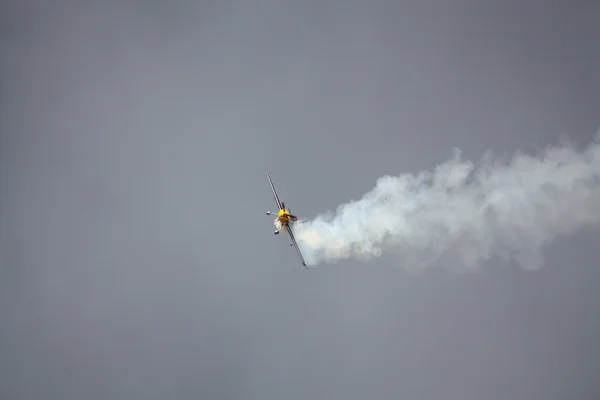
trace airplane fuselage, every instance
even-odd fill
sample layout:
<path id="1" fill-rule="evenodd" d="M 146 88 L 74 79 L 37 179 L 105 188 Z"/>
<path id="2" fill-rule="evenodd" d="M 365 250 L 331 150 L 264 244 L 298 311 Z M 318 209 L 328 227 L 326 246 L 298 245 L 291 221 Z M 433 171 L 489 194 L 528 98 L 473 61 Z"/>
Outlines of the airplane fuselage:
<path id="1" fill-rule="evenodd" d="M 287 209 L 283 208 L 284 209 L 279 210 L 278 215 L 278 219 L 282 222 L 280 223 L 287 224 L 291 219 L 291 215 Z"/>
<path id="2" fill-rule="evenodd" d="M 284 209 L 279 210 L 277 218 L 274 220 L 274 224 L 276 228 L 275 234 L 276 232 L 276 234 L 283 230 L 284 231 L 286 231 L 289 224 L 292 219 L 290 214 L 288 210 L 284 208 Z"/>

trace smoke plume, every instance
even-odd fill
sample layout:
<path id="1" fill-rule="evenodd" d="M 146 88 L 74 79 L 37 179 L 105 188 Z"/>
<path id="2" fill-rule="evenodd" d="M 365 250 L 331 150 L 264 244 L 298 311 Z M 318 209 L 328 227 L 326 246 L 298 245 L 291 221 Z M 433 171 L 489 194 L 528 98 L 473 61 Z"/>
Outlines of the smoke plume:
<path id="1" fill-rule="evenodd" d="M 527 270 L 537 270 L 543 265 L 543 249 L 560 235 L 571 234 L 600 222 L 600 136 L 581 152 L 565 140 L 559 145 L 545 149 L 536 156 L 518 153 L 508 162 L 503 162 L 488 152 L 476 166 L 472 161 L 462 161 L 460 150 L 456 150 L 453 158 L 436 167 L 433 172 L 381 177 L 374 188 L 359 200 L 340 205 L 335 213 L 326 213 L 296 227 L 296 236 L 308 263 L 314 265 L 350 259 L 365 260 L 388 253 L 397 254 L 402 267 L 410 270 L 421 269 L 441 262 L 462 269 L 477 269 L 481 263 L 494 257 L 500 257 L 507 261 L 514 261 Z"/>

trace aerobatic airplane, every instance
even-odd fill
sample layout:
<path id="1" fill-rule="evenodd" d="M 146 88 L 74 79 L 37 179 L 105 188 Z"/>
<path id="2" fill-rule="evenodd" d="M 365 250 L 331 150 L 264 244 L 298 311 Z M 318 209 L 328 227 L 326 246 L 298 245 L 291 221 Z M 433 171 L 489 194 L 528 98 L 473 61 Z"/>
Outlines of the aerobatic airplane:
<path id="1" fill-rule="evenodd" d="M 292 215 L 290 210 L 285 207 L 285 203 L 280 200 L 277 194 L 272 181 L 269 173 L 267 172 L 267 176 L 277 205 L 279 210 L 277 213 L 277 218 L 273 221 L 276 228 L 274 234 L 279 234 L 283 230 L 288 232 L 290 236 L 292 242 L 291 246 L 295 246 L 302 263 L 306 268 L 306 264 L 295 239 L 292 229 L 292 224 L 298 221 L 298 216 Z M 267 211 L 266 214 L 269 215 L 275 215 L 271 211 Z"/>

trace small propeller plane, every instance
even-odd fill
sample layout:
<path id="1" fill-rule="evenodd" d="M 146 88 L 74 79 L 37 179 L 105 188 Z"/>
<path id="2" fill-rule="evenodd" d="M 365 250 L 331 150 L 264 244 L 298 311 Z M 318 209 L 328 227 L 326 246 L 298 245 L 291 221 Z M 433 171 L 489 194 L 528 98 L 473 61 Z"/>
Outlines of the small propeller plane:
<path id="1" fill-rule="evenodd" d="M 291 211 L 285 207 L 285 203 L 279 199 L 273 184 L 270 174 L 266 172 L 273 194 L 274 198 L 278 207 L 277 218 L 273 221 L 276 228 L 274 234 L 279 234 L 283 230 L 288 232 L 292 242 L 291 246 L 295 246 L 303 266 L 304 265 L 308 269 L 295 239 L 292 229 L 292 224 L 298 221 L 298 217 L 291 214 Z M 276 215 L 268 210 L 265 215 Z"/>

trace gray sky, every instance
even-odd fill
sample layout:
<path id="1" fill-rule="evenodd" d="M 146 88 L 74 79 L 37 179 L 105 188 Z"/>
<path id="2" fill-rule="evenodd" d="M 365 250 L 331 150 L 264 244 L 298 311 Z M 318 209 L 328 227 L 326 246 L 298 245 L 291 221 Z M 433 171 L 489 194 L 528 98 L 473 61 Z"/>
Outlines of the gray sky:
<path id="1" fill-rule="evenodd" d="M 556 142 L 562 133 L 584 147 L 597 130 L 600 95 L 600 7 L 592 1 L 427 1 L 199 2 L 138 2 L 121 0 L 93 6 L 78 2 L 4 1 L 1 14 L 0 96 L 0 318 L 1 399 L 145 399 L 186 398 L 303 399 L 425 398 L 432 399 L 598 399 L 600 316 L 597 311 L 600 256 L 598 228 L 560 239 L 547 250 L 544 269 L 528 273 L 510 264 L 491 262 L 478 274 L 453 274 L 442 264 L 417 274 L 407 273 L 386 256 L 368 263 L 346 262 L 305 271 L 285 238 L 272 235 L 272 219 L 263 212 L 275 208 L 264 172 L 270 170 L 280 195 L 297 214 L 310 218 L 370 191 L 379 176 L 433 169 L 460 146 L 465 157 L 477 159 L 488 149 L 507 156 L 519 149 L 529 152 Z"/>

